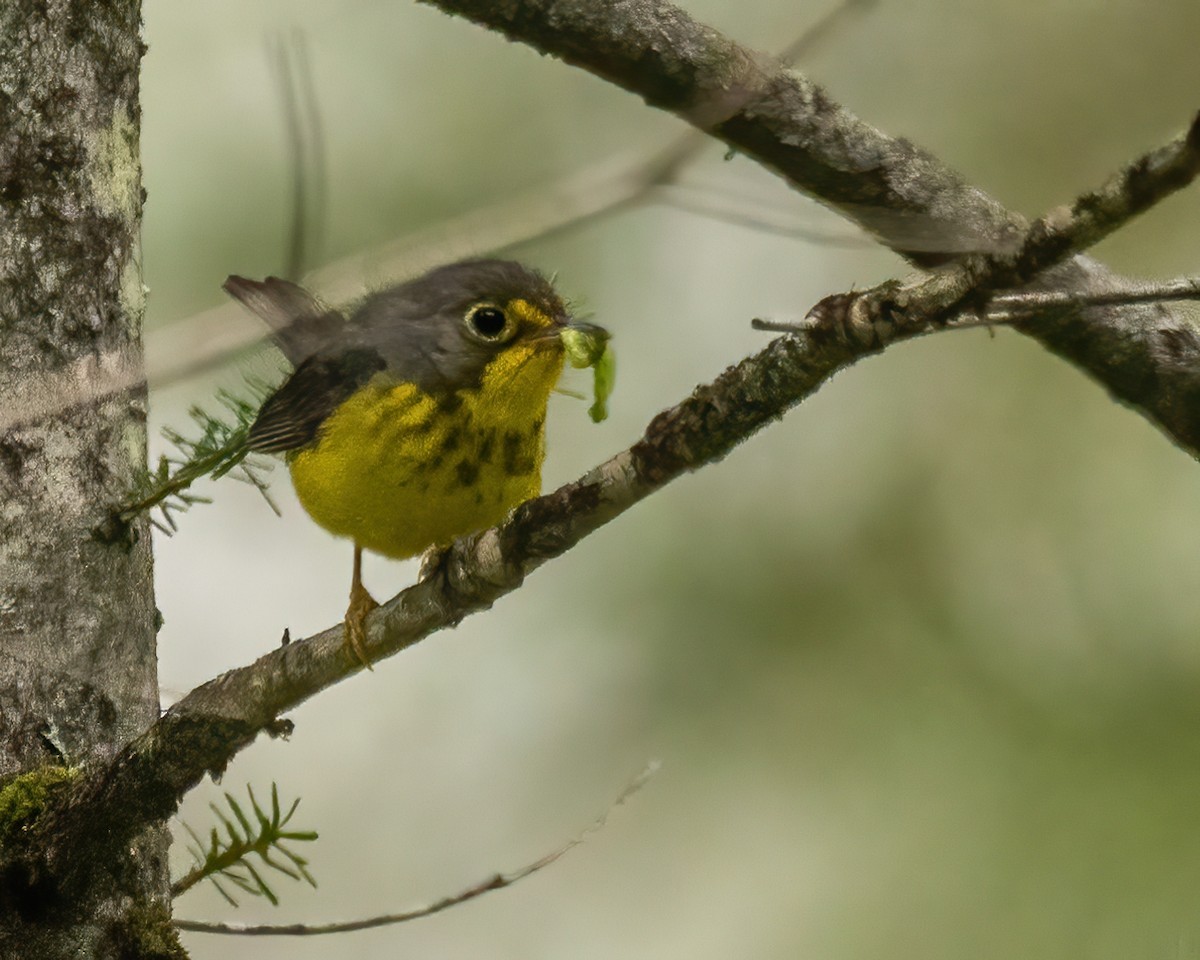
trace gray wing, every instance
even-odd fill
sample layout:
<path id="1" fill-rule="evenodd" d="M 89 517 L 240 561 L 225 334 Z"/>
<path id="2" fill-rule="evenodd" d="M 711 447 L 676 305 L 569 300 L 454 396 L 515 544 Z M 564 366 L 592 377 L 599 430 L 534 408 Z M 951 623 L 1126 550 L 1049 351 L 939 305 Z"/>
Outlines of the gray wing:
<path id="1" fill-rule="evenodd" d="M 305 360 L 274 394 L 265 401 L 249 432 L 247 444 L 250 450 L 268 453 L 278 453 L 303 447 L 316 439 L 320 426 L 337 407 L 386 366 L 378 351 L 367 349 L 355 349 L 333 356 L 316 356 Z"/>

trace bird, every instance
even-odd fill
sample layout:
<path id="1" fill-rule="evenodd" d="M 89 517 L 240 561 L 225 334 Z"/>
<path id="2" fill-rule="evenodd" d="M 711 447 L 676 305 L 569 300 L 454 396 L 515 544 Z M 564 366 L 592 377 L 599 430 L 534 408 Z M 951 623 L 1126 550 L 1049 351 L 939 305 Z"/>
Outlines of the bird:
<path id="1" fill-rule="evenodd" d="M 602 327 L 575 319 L 549 279 L 512 259 L 470 259 L 435 268 L 414 279 L 373 292 L 347 312 L 330 308 L 297 283 L 273 276 L 260 281 L 233 275 L 222 289 L 267 323 L 274 341 L 294 370 L 263 402 L 248 430 L 248 451 L 284 457 L 300 504 L 318 526 L 353 543 L 353 568 L 344 631 L 346 650 L 369 669 L 364 619 L 378 604 L 361 582 L 363 550 L 398 559 L 409 558 L 501 521 L 517 504 L 540 494 L 547 403 L 563 369 L 565 353 L 579 367 L 578 344 L 586 344 L 585 354 L 598 356 L 610 336 Z"/>

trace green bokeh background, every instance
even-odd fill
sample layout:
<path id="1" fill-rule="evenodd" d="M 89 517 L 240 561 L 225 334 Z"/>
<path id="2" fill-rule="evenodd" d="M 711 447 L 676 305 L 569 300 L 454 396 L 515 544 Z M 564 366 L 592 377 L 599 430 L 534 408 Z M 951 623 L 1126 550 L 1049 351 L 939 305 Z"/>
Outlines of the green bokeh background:
<path id="1" fill-rule="evenodd" d="M 259 743 L 234 761 L 221 787 L 269 786 L 303 799 L 297 821 L 322 833 L 310 852 L 319 891 L 282 883 L 283 906 L 247 901 L 234 912 L 209 888 L 187 894 L 178 914 L 256 923 L 354 918 L 428 902 L 537 857 L 584 829 L 649 757 L 662 759 L 662 772 L 580 849 L 522 884 L 424 921 L 340 938 L 268 941 L 186 936 L 194 958 L 713 958 L 1180 958 L 1200 956 L 1200 471 L 1150 425 L 1031 341 L 1003 331 L 947 334 L 900 346 L 849 371 L 722 463 L 670 486 L 535 575 L 517 595 L 299 708 L 292 741 Z M 329 215 L 321 262 L 361 251 L 363 284 L 386 283 L 379 244 L 615 154 L 651 149 L 682 126 L 596 79 L 429 8 L 381 0 L 179 4 L 147 0 L 144 84 L 145 264 L 151 326 L 173 324 L 220 302 L 223 277 L 281 269 L 288 201 L 282 108 L 265 52 L 268 35 L 297 28 L 307 36 L 329 144 Z M 929 148 L 1009 205 L 1031 215 L 1070 197 L 1184 125 L 1198 105 L 1200 6 L 1193 0 L 884 0 L 799 65 L 867 121 Z M 903 273 L 899 260 L 876 249 L 804 243 L 650 204 L 517 249 L 615 333 L 621 372 L 609 422 L 593 428 L 580 402 L 554 400 L 546 484 L 564 482 L 633 441 L 653 414 L 764 342 L 749 318 L 798 315 L 823 295 Z M 167 699 L 274 646 L 285 625 L 298 637 L 335 623 L 344 608 L 351 553 L 304 518 L 279 470 L 280 521 L 246 487 L 225 480 L 157 551 L 161 673 Z M 1200 197 L 1195 190 L 1167 202 L 1096 250 L 1116 270 L 1155 278 L 1200 273 Z M 686 8 L 755 49 L 777 49 L 829 6 L 708 0 Z M 852 229 L 715 145 L 687 179 L 756 195 L 843 239 Z M 154 390 L 153 425 L 186 423 L 185 406 L 278 365 L 265 350 L 224 371 Z M 416 566 L 372 560 L 367 583 L 385 597 L 412 580 Z M 218 788 L 205 784 L 185 803 L 183 818 L 203 828 Z"/>

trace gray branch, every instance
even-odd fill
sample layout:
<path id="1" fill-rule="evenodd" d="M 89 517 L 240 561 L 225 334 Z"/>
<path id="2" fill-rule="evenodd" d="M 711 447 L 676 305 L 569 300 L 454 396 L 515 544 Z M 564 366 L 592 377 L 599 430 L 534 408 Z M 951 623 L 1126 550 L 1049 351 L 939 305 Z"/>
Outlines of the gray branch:
<path id="1" fill-rule="evenodd" d="M 781 175 L 789 184 L 840 212 L 920 267 L 944 264 L 963 250 L 1012 251 L 1028 225 L 931 155 L 907 141 L 887 136 L 844 109 L 821 87 L 770 58 L 738 45 L 664 0 L 629 0 L 599 5 L 589 0 L 531 0 L 500 4 L 484 0 L 421 0 L 448 12 L 457 14 L 599 76 L 684 119 Z M 1139 410 L 1194 456 L 1200 454 L 1200 340 L 1183 311 L 1159 306 L 1049 311 L 1015 326 L 1089 373 L 1117 398 Z M 1112 277 L 1096 262 L 1077 256 L 1041 277 L 1041 285 L 1063 290 L 1103 290 Z"/>

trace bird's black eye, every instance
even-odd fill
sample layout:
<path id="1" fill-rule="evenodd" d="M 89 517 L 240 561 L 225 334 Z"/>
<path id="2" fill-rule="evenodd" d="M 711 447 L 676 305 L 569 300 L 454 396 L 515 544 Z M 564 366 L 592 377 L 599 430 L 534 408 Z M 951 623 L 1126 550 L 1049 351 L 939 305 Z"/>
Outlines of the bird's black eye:
<path id="1" fill-rule="evenodd" d="M 505 334 L 511 331 L 508 317 L 502 309 L 492 304 L 479 304 L 469 309 L 465 317 L 469 330 L 478 337 L 486 341 L 495 342 L 506 339 Z"/>

